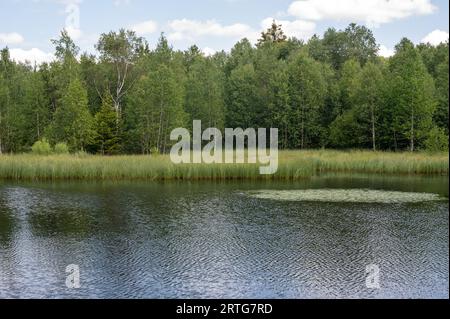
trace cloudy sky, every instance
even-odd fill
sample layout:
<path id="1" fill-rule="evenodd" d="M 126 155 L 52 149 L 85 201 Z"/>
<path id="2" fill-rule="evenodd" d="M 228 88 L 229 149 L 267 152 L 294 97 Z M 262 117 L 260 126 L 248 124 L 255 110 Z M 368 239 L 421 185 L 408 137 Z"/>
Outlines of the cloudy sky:
<path id="1" fill-rule="evenodd" d="M 261 31 L 269 25 L 274 18 L 282 24 L 287 34 L 306 40 L 316 33 L 320 35 L 329 27 L 344 28 L 352 21 L 371 27 L 381 47 L 380 55 L 391 55 L 396 43 L 405 36 L 417 43 L 422 42 L 439 43 L 448 39 L 449 23 L 449 0 L 245 0 L 70 0 L 0 0 L 0 47 L 8 46 L 14 59 L 19 60 L 30 60 L 40 62 L 52 59 L 53 48 L 49 39 L 57 37 L 60 31 L 65 27 L 83 50 L 94 53 L 94 45 L 101 33 L 125 27 L 134 30 L 140 35 L 145 37 L 153 48 L 161 32 L 165 33 L 174 47 L 178 49 L 184 49 L 196 43 L 207 55 L 220 50 L 229 50 L 237 40 L 246 37 L 253 41 L 257 39 Z"/>

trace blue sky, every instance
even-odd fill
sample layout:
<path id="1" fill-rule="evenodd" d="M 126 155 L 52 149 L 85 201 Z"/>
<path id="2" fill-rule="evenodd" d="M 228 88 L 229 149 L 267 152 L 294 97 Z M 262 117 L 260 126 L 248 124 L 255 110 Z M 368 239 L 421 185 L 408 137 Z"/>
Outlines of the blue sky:
<path id="1" fill-rule="evenodd" d="M 184 49 L 193 44 L 197 44 L 207 54 L 220 50 L 229 50 L 237 40 L 245 36 L 254 41 L 265 26 L 273 19 L 281 21 L 288 35 L 306 40 L 315 33 L 321 35 L 328 27 L 343 28 L 352 21 L 369 26 L 373 31 L 382 49 L 380 55 L 390 55 L 395 45 L 404 35 L 417 43 L 427 41 L 435 44 L 448 39 L 449 23 L 449 2 L 445 0 L 259 0 L 167 0 L 163 1 L 155 0 L 0 0 L 0 47 L 8 46 L 16 60 L 35 60 L 39 62 L 51 59 L 53 50 L 50 39 L 57 37 L 61 29 L 66 28 L 83 51 L 95 52 L 94 45 L 100 33 L 125 27 L 133 29 L 146 38 L 153 48 L 161 32 L 165 32 L 173 46 L 178 49 Z"/>

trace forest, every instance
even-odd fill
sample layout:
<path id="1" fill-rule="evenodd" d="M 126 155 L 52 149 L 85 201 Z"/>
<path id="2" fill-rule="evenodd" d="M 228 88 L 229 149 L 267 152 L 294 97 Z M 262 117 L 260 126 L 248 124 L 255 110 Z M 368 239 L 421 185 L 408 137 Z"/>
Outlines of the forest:
<path id="1" fill-rule="evenodd" d="M 352 23 L 344 30 L 329 29 L 321 36 L 313 36 L 308 42 L 286 37 L 281 26 L 274 22 L 271 28 L 263 32 L 257 44 L 253 45 L 246 39 L 242 39 L 228 52 L 222 51 L 208 57 L 195 45 L 184 51 L 174 50 L 163 33 L 153 50 L 148 42 L 131 31 L 123 29 L 101 35 L 96 46 L 97 55 L 82 53 L 66 31 L 62 31 L 59 38 L 53 40 L 55 61 L 39 65 L 17 63 L 10 58 L 8 47 L 1 50 L 0 69 L 0 154 L 26 153 L 46 144 L 62 152 L 83 152 L 104 155 L 169 153 L 171 147 L 170 132 L 177 127 L 192 127 L 193 120 L 201 120 L 206 127 L 227 128 L 278 128 L 280 149 L 361 149 L 377 151 L 426 151 L 439 152 L 448 150 L 448 99 L 449 59 L 448 42 L 435 46 L 428 44 L 416 45 L 405 37 L 395 46 L 395 56 L 386 59 L 378 55 L 379 47 L 371 29 Z"/>

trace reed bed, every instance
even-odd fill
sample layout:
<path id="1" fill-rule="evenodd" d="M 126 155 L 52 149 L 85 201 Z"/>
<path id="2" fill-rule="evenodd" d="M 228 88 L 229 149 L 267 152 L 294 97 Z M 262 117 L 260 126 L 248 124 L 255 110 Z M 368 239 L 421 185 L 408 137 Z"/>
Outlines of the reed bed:
<path id="1" fill-rule="evenodd" d="M 449 168 L 449 154 L 405 153 L 371 152 L 365 151 L 347 151 L 349 152 L 322 150 L 318 151 L 280 151 L 278 172 L 273 175 L 259 175 L 260 164 L 186 164 L 176 165 L 171 162 L 169 155 L 149 156 L 119 156 L 109 157 L 82 155 L 63 155 L 39 156 L 27 154 L 21 155 L 6 155 L 0 156 L 0 179 L 7 180 L 153 180 L 215 180 L 238 179 L 247 180 L 268 179 L 291 180 L 302 179 L 329 172 L 385 174 L 420 175 L 441 175 L 448 176 Z"/>

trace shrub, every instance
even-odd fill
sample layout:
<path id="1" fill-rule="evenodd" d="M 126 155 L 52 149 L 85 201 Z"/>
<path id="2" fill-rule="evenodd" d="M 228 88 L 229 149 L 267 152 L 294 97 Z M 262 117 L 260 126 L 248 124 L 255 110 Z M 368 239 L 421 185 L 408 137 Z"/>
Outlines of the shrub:
<path id="1" fill-rule="evenodd" d="M 426 151 L 434 153 L 441 152 L 447 152 L 449 149 L 449 141 L 448 137 L 443 129 L 435 127 L 429 132 L 427 140 L 425 142 L 425 147 Z"/>
<path id="2" fill-rule="evenodd" d="M 156 147 L 152 147 L 150 152 L 152 156 L 153 155 L 156 156 L 160 155 L 159 149 Z"/>
<path id="3" fill-rule="evenodd" d="M 54 150 L 55 154 L 63 155 L 64 154 L 69 154 L 69 148 L 66 143 L 59 143 L 55 145 Z"/>
<path id="4" fill-rule="evenodd" d="M 45 138 L 41 140 L 36 142 L 32 147 L 32 153 L 38 155 L 50 155 L 52 152 L 52 148 L 48 141 Z"/>

